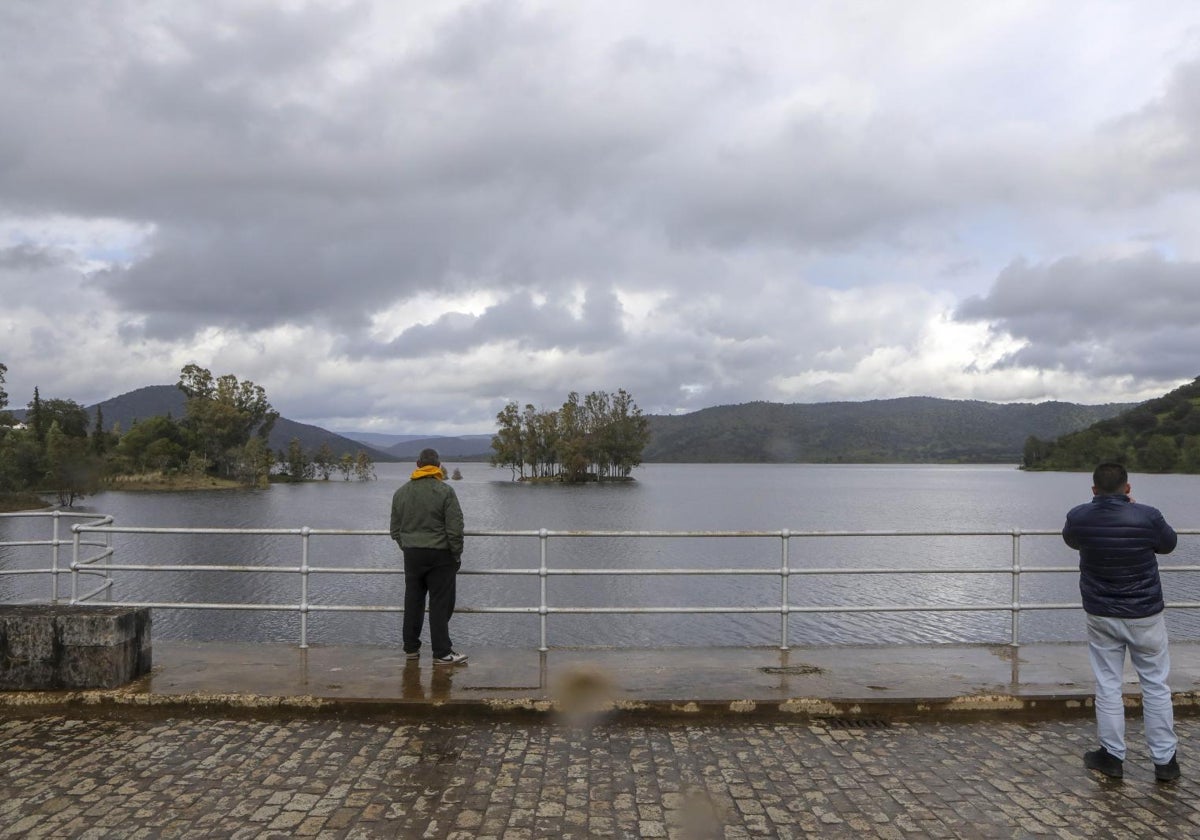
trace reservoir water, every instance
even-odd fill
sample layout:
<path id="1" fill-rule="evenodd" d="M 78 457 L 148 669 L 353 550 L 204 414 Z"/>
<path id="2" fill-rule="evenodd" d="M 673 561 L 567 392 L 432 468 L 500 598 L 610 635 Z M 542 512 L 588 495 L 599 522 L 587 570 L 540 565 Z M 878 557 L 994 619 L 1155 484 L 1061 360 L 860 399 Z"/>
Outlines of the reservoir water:
<path id="1" fill-rule="evenodd" d="M 635 470 L 635 483 L 570 487 L 513 483 L 507 470 L 457 463 L 464 480 L 453 482 L 471 530 L 728 531 L 732 530 L 875 531 L 1059 529 L 1066 509 L 1090 497 L 1090 476 L 1082 473 L 1023 473 L 1008 465 L 647 465 Z M 915 571 L 961 567 L 997 569 L 998 574 L 820 575 L 790 577 L 791 606 L 1005 604 L 1011 592 L 1012 537 L 794 537 L 789 543 L 790 568 L 898 567 Z M 411 465 L 378 464 L 379 481 L 274 485 L 268 489 L 195 493 L 102 492 L 75 509 L 111 514 L 121 526 L 259 528 L 386 529 L 391 493 L 407 478 Z M 779 615 L 549 615 L 550 646 L 758 646 L 779 644 Z M 591 538 L 550 540 L 547 561 L 551 568 L 635 569 L 694 568 L 779 569 L 780 539 Z M 550 577 L 546 586 L 550 606 L 768 606 L 781 603 L 778 575 L 722 577 L 610 576 Z M 791 614 L 790 644 L 1007 642 L 1011 616 L 1005 612 Z M 148 602 L 297 603 L 301 586 L 296 575 L 196 571 L 184 573 L 115 572 L 114 600 Z M 117 535 L 115 562 L 194 565 L 298 566 L 301 542 L 298 536 Z M 297 643 L 300 617 L 295 612 L 206 611 L 156 610 L 153 630 L 156 638 Z M 309 615 L 309 644 L 399 644 L 399 613 L 317 613 Z M 537 647 L 538 616 L 522 614 L 458 614 L 450 625 L 457 648 L 485 645 Z M 309 598 L 317 604 L 398 605 L 402 599 L 402 575 L 313 575 Z M 1177 529 L 1200 527 L 1200 476 L 1134 475 L 1133 497 L 1160 508 Z M 311 538 L 309 564 L 327 567 L 400 568 L 399 551 L 387 537 L 317 537 Z M 536 577 L 464 575 L 459 578 L 460 607 L 537 606 L 539 582 Z M 470 537 L 463 570 L 538 568 L 537 538 Z M 1023 611 L 1021 641 L 1083 639 L 1080 611 Z M 1022 602 L 1077 603 L 1077 574 L 1023 574 Z M 1078 558 L 1056 536 L 1021 538 L 1022 568 L 1073 565 Z M 49 586 L 45 576 L 0 576 L 0 602 L 46 598 Z M 1200 572 L 1164 574 L 1168 601 L 1200 601 Z M 0 519 L 0 542 L 49 537 L 49 523 Z M 0 548 L 0 568 L 46 567 L 48 549 Z M 1200 638 L 1200 611 L 1171 610 L 1168 623 L 1175 638 Z M 1162 567 L 1200 564 L 1200 536 L 1184 536 Z M 62 577 L 62 593 L 69 596 L 69 578 Z"/>

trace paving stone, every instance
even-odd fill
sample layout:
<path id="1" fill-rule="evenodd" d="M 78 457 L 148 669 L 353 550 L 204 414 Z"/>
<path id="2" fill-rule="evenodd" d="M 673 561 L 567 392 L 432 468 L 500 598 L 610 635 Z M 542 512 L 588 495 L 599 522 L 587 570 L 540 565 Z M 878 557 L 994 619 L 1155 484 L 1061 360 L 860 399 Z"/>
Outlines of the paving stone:
<path id="1" fill-rule="evenodd" d="M 1114 783 L 1082 768 L 1081 753 L 1094 745 L 1094 724 L 1089 720 L 902 724 L 858 729 L 817 722 L 780 723 L 726 721 L 598 724 L 589 728 L 481 720 L 423 723 L 298 718 L 281 722 L 201 717 L 163 720 L 48 715 L 0 720 L 0 838 L 280 838 L 294 836 L 328 838 L 428 837 L 432 840 L 615 837 L 718 838 L 819 836 L 823 838 L 1193 836 L 1200 825 L 1200 767 L 1190 767 L 1189 756 L 1200 755 L 1200 718 L 1181 716 L 1177 721 L 1184 778 L 1171 786 L 1155 783 L 1136 717 L 1130 719 L 1125 782 Z"/>

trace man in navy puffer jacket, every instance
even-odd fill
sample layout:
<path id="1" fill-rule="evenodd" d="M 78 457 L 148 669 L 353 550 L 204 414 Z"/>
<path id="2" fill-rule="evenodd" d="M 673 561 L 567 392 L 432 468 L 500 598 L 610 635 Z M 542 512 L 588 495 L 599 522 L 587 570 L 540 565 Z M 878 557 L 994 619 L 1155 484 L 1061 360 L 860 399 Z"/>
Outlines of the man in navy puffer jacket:
<path id="1" fill-rule="evenodd" d="M 1062 539 L 1080 554 L 1080 589 L 1087 618 L 1089 653 L 1096 681 L 1095 705 L 1100 748 L 1084 754 L 1085 766 L 1115 778 L 1122 778 L 1125 752 L 1122 680 L 1127 650 L 1141 682 L 1146 740 L 1159 782 L 1179 778 L 1171 694 L 1167 681 L 1169 674 L 1168 643 L 1163 611 L 1165 607 L 1156 555 L 1170 553 L 1177 545 L 1177 535 L 1157 509 L 1133 502 L 1126 468 L 1116 463 L 1103 463 L 1094 470 L 1093 500 L 1072 509 L 1067 515 Z"/>

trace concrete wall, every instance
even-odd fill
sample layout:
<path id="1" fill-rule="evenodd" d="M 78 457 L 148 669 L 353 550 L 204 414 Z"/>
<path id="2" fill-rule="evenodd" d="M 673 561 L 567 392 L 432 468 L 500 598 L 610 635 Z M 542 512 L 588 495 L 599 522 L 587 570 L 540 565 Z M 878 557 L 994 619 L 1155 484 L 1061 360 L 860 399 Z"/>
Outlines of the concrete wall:
<path id="1" fill-rule="evenodd" d="M 125 684 L 149 672 L 152 660 L 150 610 L 146 608 L 47 605 L 0 605 L 0 690 L 43 690 L 111 688 Z"/>

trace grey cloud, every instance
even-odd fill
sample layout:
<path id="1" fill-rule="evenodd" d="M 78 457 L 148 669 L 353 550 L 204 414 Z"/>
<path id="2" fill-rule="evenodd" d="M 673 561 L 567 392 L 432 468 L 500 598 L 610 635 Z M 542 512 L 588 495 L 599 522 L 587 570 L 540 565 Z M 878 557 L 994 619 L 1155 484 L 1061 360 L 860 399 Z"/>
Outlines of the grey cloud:
<path id="1" fill-rule="evenodd" d="M 6 248 L 0 248 L 0 269 L 35 272 L 72 264 L 76 259 L 75 255 L 69 252 L 28 243 L 22 243 Z"/>
<path id="2" fill-rule="evenodd" d="M 706 248 L 727 256 L 764 239 L 803 249 L 872 231 L 936 203 L 915 177 L 889 162 L 890 141 L 861 145 L 821 117 L 798 117 L 735 142 L 704 117 L 711 109 L 740 108 L 761 94 L 739 58 L 721 65 L 688 60 L 645 40 L 616 41 L 601 68 L 583 72 L 572 62 L 576 36 L 554 12 L 527 13 L 516 3 L 476 3 L 445 17 L 429 34 L 359 79 L 331 83 L 329 65 L 350 54 L 371 17 L 357 4 L 336 11 L 308 5 L 289 11 L 220 5 L 206 18 L 171 15 L 136 25 L 144 6 L 128 1 L 105 15 L 97 5 L 75 20 L 29 4 L 3 40 L 24 70 L 0 92 L 0 106 L 14 115 L 14 132 L 4 141 L 20 164 L 0 171 L 0 188 L 14 205 L 56 212 L 97 213 L 148 222 L 157 230 L 127 267 L 114 268 L 99 278 L 120 308 L 145 316 L 145 335 L 161 337 L 211 326 L 258 328 L 278 323 L 324 321 L 356 326 L 373 309 L 420 293 L 484 284 L 500 289 L 529 288 L 552 295 L 567 282 L 618 281 L 634 268 L 617 255 L 650 242 L 662 254 Z M 46 37 L 78 45 L 83 60 L 46 48 Z M 62 96 L 48 107 L 39 91 L 57 73 Z M 652 282 L 667 287 L 692 278 L 662 274 Z"/>
<path id="3" fill-rule="evenodd" d="M 158 338 L 168 346 L 210 326 L 231 335 L 283 324 L 327 328 L 346 367 L 402 369 L 438 365 L 451 369 L 462 351 L 509 341 L 530 357 L 549 347 L 570 351 L 538 358 L 538 382 L 517 362 L 487 383 L 456 370 L 440 375 L 457 393 L 439 404 L 439 418 L 508 397 L 556 406 L 567 390 L 626 387 L 653 411 L 769 397 L 772 377 L 830 378 L 805 394 L 836 395 L 840 377 L 881 346 L 920 356 L 922 332 L 942 304 L 881 307 L 867 295 L 833 307 L 814 286 L 965 288 L 1032 237 L 1045 252 L 1102 227 L 1088 242 L 1125 240 L 1129 231 L 1162 228 L 1168 246 L 1191 249 L 1176 220 L 1125 217 L 1128 205 L 1197 185 L 1200 64 L 1181 65 L 1162 96 L 1092 137 L 1074 110 L 1046 128 L 1022 91 L 983 110 L 1002 121 L 972 124 L 947 110 L 974 91 L 1007 87 L 1003 56 L 947 64 L 989 77 L 960 80 L 966 93 L 929 91 L 926 62 L 897 57 L 897 85 L 832 49 L 828 68 L 747 46 L 739 38 L 642 26 L 613 12 L 613 26 L 585 27 L 586 14 L 559 3 L 475 2 L 460 4 L 269 4 L 227 0 L 166 7 L 139 0 L 81 0 L 65 15 L 60 3 L 0 2 L 0 211 L 15 217 L 113 218 L 153 232 L 85 284 L 117 309 L 126 348 Z M 990 293 L 962 305 L 960 319 L 985 320 L 1029 344 L 1004 364 L 1087 371 L 1177 370 L 1187 364 L 1195 336 L 1182 318 L 1196 295 L 1170 278 L 1196 279 L 1193 266 L 1148 260 L 1009 266 Z M 370 314 L 405 302 L 479 293 L 503 302 L 478 316 L 435 313 L 388 344 L 367 340 Z M 650 323 L 626 335 L 612 289 L 649 292 L 644 300 L 666 300 Z M 16 287 L 56 253 L 7 250 L 2 281 Z M 1085 275 L 1115 294 L 1123 278 L 1149 295 L 1106 297 L 1074 279 Z M 574 319 L 566 302 L 575 288 L 591 289 L 584 318 Z"/>
<path id="4" fill-rule="evenodd" d="M 1004 358 L 1001 367 L 1026 366 L 1041 369 L 1063 369 L 1097 376 L 1128 375 L 1166 380 L 1195 376 L 1200 370 L 1195 348 L 1200 345 L 1200 262 L 1169 262 L 1157 254 L 1148 252 L 1137 256 L 1105 260 L 1064 259 L 1048 264 L 1012 263 L 998 277 L 988 294 L 965 299 L 955 315 L 961 321 L 987 321 L 993 330 L 1027 342 L 1025 346 Z"/>
<path id="5" fill-rule="evenodd" d="M 439 26 L 432 46 L 417 58 L 417 62 L 433 76 L 455 82 L 461 82 L 490 75 L 498 65 L 533 61 L 545 42 L 560 35 L 548 16 L 528 15 L 510 2 L 489 1 L 459 8 Z"/>
<path id="6" fill-rule="evenodd" d="M 1140 109 L 1113 121 L 1101 131 L 1100 139 L 1108 144 L 1108 158 L 1102 162 L 1112 170 L 1097 180 L 1096 186 L 1116 194 L 1108 197 L 1129 201 L 1147 201 L 1168 194 L 1200 186 L 1200 59 L 1180 63 L 1173 71 L 1163 94 Z"/>
<path id="7" fill-rule="evenodd" d="M 375 350 L 379 355 L 395 357 L 417 357 L 440 351 L 460 353 L 494 342 L 515 341 L 517 347 L 526 350 L 544 350 L 555 348 L 562 350 L 593 351 L 608 349 L 624 343 L 620 304 L 612 290 L 588 288 L 578 317 L 564 304 L 555 302 L 537 303 L 529 293 L 514 294 L 475 317 L 457 313 L 444 314 L 431 324 L 411 327 L 389 343 Z"/>

